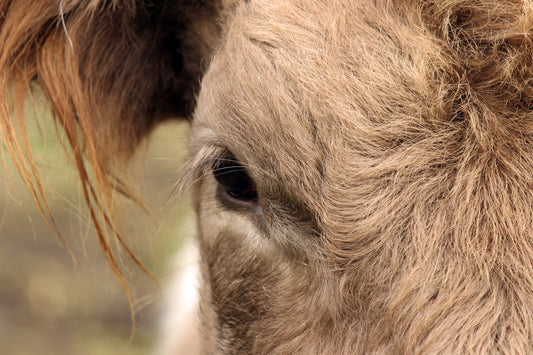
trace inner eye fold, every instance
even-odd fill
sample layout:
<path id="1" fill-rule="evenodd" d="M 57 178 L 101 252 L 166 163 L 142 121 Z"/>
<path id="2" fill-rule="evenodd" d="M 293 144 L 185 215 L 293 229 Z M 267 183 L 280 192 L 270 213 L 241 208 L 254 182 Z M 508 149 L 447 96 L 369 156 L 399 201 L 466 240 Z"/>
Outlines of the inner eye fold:
<path id="1" fill-rule="evenodd" d="M 254 182 L 249 176 L 242 164 L 232 156 L 225 156 L 227 157 L 220 158 L 215 161 L 213 165 L 213 174 L 220 187 L 229 195 L 234 198 L 243 201 L 252 201 L 257 200 L 257 193 Z"/>

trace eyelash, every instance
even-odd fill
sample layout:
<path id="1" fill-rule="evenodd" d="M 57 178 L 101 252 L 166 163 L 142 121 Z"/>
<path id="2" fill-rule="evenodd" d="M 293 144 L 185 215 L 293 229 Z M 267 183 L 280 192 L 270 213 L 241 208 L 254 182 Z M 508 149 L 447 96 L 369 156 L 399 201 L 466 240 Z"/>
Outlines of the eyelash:
<path id="1" fill-rule="evenodd" d="M 248 174 L 246 170 L 240 162 L 233 155 L 228 155 L 223 157 L 216 159 L 212 167 L 213 174 L 220 188 L 229 198 L 242 202 L 256 202 L 258 198 L 257 192 L 255 184 Z"/>

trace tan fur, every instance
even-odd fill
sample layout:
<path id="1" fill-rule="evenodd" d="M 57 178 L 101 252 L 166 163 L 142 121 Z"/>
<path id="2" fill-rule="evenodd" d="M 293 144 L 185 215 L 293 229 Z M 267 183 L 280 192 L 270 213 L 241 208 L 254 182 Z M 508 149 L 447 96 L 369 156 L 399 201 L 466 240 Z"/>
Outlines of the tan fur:
<path id="1" fill-rule="evenodd" d="M 136 4 L 65 1 L 65 25 L 75 47 L 70 51 L 53 2 L 40 0 L 46 10 L 20 13 L 24 0 L 1 4 L 0 61 L 2 86 L 14 85 L 19 102 L 34 78 L 44 88 L 68 134 L 71 125 L 81 129 L 86 157 L 96 171 L 96 186 L 105 194 L 108 160 L 123 151 L 130 152 L 151 126 L 165 117 L 187 113 L 187 107 L 196 107 L 192 120 L 190 181 L 194 181 L 202 278 L 200 307 L 204 353 L 308 354 L 399 353 L 530 353 L 533 348 L 533 90 L 533 5 L 528 1 L 279 0 L 217 3 L 194 1 L 155 3 L 160 17 L 154 17 L 148 5 Z M 229 153 L 242 163 L 257 187 L 258 203 L 252 208 L 237 208 L 221 201 L 210 168 L 214 160 Z M 18 160 L 17 142 L 10 134 L 11 119 L 3 92 L 2 131 Z M 154 38 L 184 41 L 178 51 L 149 45 Z M 106 149 L 111 146 L 105 132 L 121 135 L 120 148 Z M 170 64 L 184 50 L 184 70 L 178 71 Z M 194 85 L 200 77 L 206 67 L 199 93 Z M 80 140 L 71 140 L 75 152 Z"/>

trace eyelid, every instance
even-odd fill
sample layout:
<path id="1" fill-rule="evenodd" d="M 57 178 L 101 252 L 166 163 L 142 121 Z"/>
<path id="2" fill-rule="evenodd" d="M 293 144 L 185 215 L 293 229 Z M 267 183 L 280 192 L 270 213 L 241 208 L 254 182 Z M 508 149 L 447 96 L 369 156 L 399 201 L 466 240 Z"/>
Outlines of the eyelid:
<path id="1" fill-rule="evenodd" d="M 185 164 L 184 169 L 184 173 L 180 180 L 176 186 L 176 190 L 179 197 L 182 193 L 195 182 L 211 172 L 214 161 L 227 154 L 228 150 L 219 146 L 213 145 L 206 145 L 199 148 Z"/>

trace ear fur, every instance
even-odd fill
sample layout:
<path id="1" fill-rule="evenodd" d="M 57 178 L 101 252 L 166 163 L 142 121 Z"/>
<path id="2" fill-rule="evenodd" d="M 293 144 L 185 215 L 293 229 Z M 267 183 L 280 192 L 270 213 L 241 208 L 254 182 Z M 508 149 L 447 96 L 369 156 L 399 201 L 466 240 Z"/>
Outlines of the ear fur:
<path id="1" fill-rule="evenodd" d="M 112 238 L 117 238 L 129 254 L 137 261 L 118 234 L 109 213 L 112 208 L 111 195 L 114 189 L 122 189 L 113 173 L 115 167 L 126 160 L 145 135 L 160 121 L 171 118 L 189 117 L 195 105 L 195 99 L 202 73 L 219 36 L 222 6 L 214 1 L 198 1 L 73 0 L 5 0 L 0 3 L 0 135 L 6 148 L 44 215 L 55 226 L 48 209 L 25 127 L 24 104 L 35 83 L 39 86 L 50 103 L 58 123 L 64 129 L 79 173 L 84 195 L 102 247 L 114 271 L 125 285 L 121 269 L 115 258 L 117 243 L 112 243 Z"/>
<path id="2" fill-rule="evenodd" d="M 201 64 L 206 64 L 219 32 L 216 6 L 206 1 L 171 1 L 143 2 L 129 0 L 123 1 L 93 1 L 89 3 L 70 0 L 35 0 L 30 7 L 27 1 L 10 0 L 0 6 L 0 42 L 2 49 L 0 60 L 3 88 L 14 86 L 21 95 L 28 90 L 31 82 L 37 82 L 43 89 L 60 121 L 68 127 L 74 117 L 88 140 L 99 142 L 95 149 L 102 148 L 101 154 L 108 152 L 111 144 L 121 153 L 127 153 L 155 123 L 170 117 L 189 116 L 194 106 L 194 100 L 202 71 Z M 114 156 L 118 151 L 112 150 Z"/>

